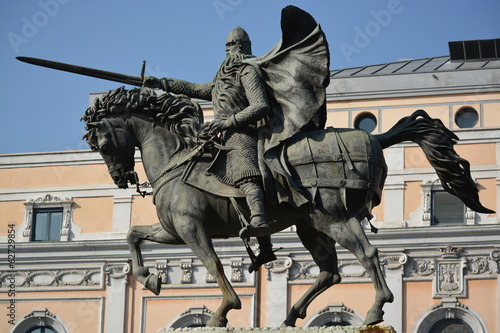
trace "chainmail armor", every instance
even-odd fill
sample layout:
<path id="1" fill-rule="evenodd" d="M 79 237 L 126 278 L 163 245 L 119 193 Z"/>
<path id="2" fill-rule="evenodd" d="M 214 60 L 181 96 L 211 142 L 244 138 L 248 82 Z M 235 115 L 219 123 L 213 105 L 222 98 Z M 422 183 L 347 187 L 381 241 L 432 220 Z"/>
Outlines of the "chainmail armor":
<path id="1" fill-rule="evenodd" d="M 235 186 L 249 178 L 261 177 L 258 165 L 257 148 L 257 135 L 256 122 L 270 112 L 264 85 L 260 76 L 256 69 L 249 65 L 243 64 L 239 59 L 222 64 L 213 82 L 199 84 L 177 79 L 162 79 L 161 83 L 164 90 L 179 94 L 184 94 L 192 97 L 213 101 L 215 119 L 225 120 L 234 117 L 233 122 L 235 126 L 228 129 L 222 134 L 222 144 L 231 149 L 219 151 L 209 170 L 218 180 L 230 185 Z"/>
<path id="2" fill-rule="evenodd" d="M 195 98 L 206 100 L 212 100 L 212 93 L 213 83 L 211 82 L 204 83 L 198 84 L 178 79 L 164 78 L 160 80 L 163 91 L 172 92 L 178 94 L 183 94 Z"/>
<path id="3" fill-rule="evenodd" d="M 256 70 L 248 65 L 243 65 L 238 61 L 224 69 L 216 77 L 212 95 L 215 117 L 217 119 L 227 119 L 233 116 L 236 123 L 236 128 L 229 128 L 222 136 L 223 145 L 233 149 L 220 151 L 209 171 L 217 178 L 224 183 L 235 186 L 249 178 L 260 177 L 257 154 L 257 136 L 256 121 L 265 116 L 269 110 L 264 86 L 260 77 Z"/>

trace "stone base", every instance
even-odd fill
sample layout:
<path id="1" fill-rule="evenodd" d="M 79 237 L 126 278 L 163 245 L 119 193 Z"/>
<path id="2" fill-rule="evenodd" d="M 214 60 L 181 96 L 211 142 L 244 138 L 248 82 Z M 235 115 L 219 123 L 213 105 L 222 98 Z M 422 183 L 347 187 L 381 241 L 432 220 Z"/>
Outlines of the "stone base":
<path id="1" fill-rule="evenodd" d="M 224 328 L 210 328 L 206 327 L 190 328 L 167 329 L 167 328 L 160 329 L 157 333 L 190 332 L 196 333 L 200 332 L 227 333 L 256 333 L 260 332 L 271 333 L 395 333 L 394 327 L 387 325 L 363 325 L 361 326 L 342 326 L 320 327 L 299 327 L 295 328 L 291 327 L 283 328 L 232 328 L 228 327 Z"/>

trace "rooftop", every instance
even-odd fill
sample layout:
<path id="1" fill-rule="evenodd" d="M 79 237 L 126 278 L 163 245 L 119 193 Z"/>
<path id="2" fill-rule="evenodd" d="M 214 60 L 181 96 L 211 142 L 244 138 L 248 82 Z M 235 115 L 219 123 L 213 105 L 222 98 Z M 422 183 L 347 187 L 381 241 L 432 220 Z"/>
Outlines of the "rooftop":
<path id="1" fill-rule="evenodd" d="M 439 56 L 430 58 L 416 59 L 408 59 L 382 64 L 348 68 L 343 69 L 331 70 L 330 75 L 332 79 L 342 78 L 365 77 L 371 77 L 389 75 L 421 73 L 436 73 L 460 71 L 488 69 L 500 69 L 500 59 L 481 60 L 473 61 L 451 61 L 449 56 Z"/>

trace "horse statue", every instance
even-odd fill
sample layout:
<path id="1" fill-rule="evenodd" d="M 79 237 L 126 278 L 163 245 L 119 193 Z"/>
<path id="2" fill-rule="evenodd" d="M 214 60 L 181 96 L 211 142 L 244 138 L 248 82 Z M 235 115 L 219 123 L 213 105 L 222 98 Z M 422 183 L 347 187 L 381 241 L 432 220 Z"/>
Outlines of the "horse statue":
<path id="1" fill-rule="evenodd" d="M 206 326 L 223 327 L 227 325 L 226 315 L 231 309 L 241 309 L 241 302 L 224 273 L 222 265 L 212 245 L 212 238 L 237 237 L 241 227 L 238 209 L 232 203 L 242 196 L 220 187 L 226 186 L 204 173 L 212 157 L 199 148 L 197 136 L 203 117 L 200 107 L 185 96 L 168 94 L 158 95 L 150 88 L 135 88 L 127 90 L 122 87 L 107 93 L 95 101 L 82 118 L 86 123 L 86 139 L 92 149 L 100 152 L 116 185 L 126 189 L 129 183 L 138 185 L 138 177 L 134 170 L 134 156 L 136 146 L 140 150 L 144 168 L 152 189 L 159 222 L 148 226 L 132 226 L 126 236 L 131 251 L 134 276 L 148 289 L 158 296 L 161 285 L 159 276 L 151 273 L 144 265 L 139 244 L 144 240 L 170 245 L 186 243 L 215 279 L 223 294 L 222 302 Z M 376 292 L 374 302 L 367 314 L 364 324 L 371 325 L 383 321 L 383 304 L 393 301 L 393 295 L 387 285 L 379 262 L 378 251 L 369 241 L 361 224 L 364 218 L 371 218 L 371 209 L 378 204 L 387 172 L 382 150 L 399 142 L 410 140 L 420 145 L 440 178 L 444 189 L 457 196 L 474 211 L 489 213 L 493 212 L 480 204 L 476 186 L 470 175 L 468 162 L 458 156 L 452 146 L 458 138 L 437 119 L 431 119 L 423 110 L 417 110 L 413 115 L 403 118 L 385 134 L 372 135 L 362 130 L 329 128 L 308 133 L 301 133 L 284 143 L 290 174 L 310 198 L 310 202 L 297 208 L 266 204 L 266 214 L 276 222 L 271 224 L 271 230 L 274 234 L 295 224 L 297 234 L 304 246 L 311 254 L 320 271 L 314 283 L 291 309 L 284 322 L 283 326 L 295 326 L 297 318 L 305 318 L 308 305 L 326 289 L 341 282 L 335 248 L 335 242 L 354 254 L 371 278 Z M 329 247 L 326 251 L 317 251 L 318 246 Z"/>

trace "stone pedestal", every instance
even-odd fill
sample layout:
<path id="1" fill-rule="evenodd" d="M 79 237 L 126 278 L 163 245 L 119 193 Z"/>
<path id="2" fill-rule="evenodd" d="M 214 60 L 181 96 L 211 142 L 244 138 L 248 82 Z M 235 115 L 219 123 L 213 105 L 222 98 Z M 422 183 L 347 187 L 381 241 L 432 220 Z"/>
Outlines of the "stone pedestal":
<path id="1" fill-rule="evenodd" d="M 204 327 L 196 328 L 187 328 L 171 329 L 163 328 L 156 332 L 159 333 L 188 332 L 199 333 L 209 332 L 218 333 L 296 333 L 396 333 L 392 326 L 384 325 L 378 325 L 374 326 L 368 325 L 363 325 L 361 326 L 343 326 L 321 327 L 312 327 L 294 328 L 290 327 L 286 328 L 270 328 L 266 327 L 262 328 L 208 328 Z"/>

